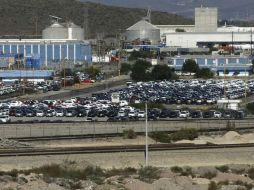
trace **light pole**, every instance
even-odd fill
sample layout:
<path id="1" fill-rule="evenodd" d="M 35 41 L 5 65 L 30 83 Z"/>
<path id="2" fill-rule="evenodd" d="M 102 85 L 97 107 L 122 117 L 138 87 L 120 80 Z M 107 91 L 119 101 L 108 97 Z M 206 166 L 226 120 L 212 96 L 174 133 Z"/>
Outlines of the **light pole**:
<path id="1" fill-rule="evenodd" d="M 145 105 L 146 120 L 145 121 L 145 131 L 146 129 L 145 133 L 146 137 L 144 138 L 146 138 L 145 153 L 145 163 L 147 167 L 148 165 L 148 156 L 149 158 L 148 151 L 148 121 L 147 106 L 147 101 L 145 104 Z"/>

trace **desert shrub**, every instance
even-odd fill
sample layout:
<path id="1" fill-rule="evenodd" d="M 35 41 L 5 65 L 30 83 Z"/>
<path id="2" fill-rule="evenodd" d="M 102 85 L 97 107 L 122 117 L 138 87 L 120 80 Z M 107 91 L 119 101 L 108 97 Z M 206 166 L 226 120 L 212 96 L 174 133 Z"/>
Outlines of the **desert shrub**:
<path id="1" fill-rule="evenodd" d="M 160 176 L 159 175 L 160 173 L 158 169 L 154 167 L 150 166 L 145 166 L 147 167 L 141 167 L 138 171 L 139 176 L 140 180 L 144 181 L 145 182 L 150 183 L 154 180 L 159 179 Z"/>
<path id="2" fill-rule="evenodd" d="M 69 182 L 69 185 L 71 190 L 82 189 L 82 183 L 80 182 Z"/>
<path id="3" fill-rule="evenodd" d="M 174 166 L 170 168 L 172 172 L 177 173 L 182 173 L 183 171 L 183 169 L 182 168 L 177 166 Z"/>
<path id="4" fill-rule="evenodd" d="M 217 184 L 213 181 L 211 181 L 208 187 L 208 190 L 218 190 L 218 188 Z"/>
<path id="5" fill-rule="evenodd" d="M 223 173 L 228 173 L 229 171 L 229 167 L 226 165 L 222 165 L 224 166 L 220 166 L 216 167 L 216 169 Z"/>
<path id="6" fill-rule="evenodd" d="M 129 176 L 137 173 L 137 170 L 134 168 L 129 167 L 122 169 L 118 169 L 114 168 L 110 170 L 107 170 L 106 173 L 107 177 L 116 176 L 118 175 L 123 176 Z"/>
<path id="7" fill-rule="evenodd" d="M 105 176 L 105 174 L 103 170 L 99 167 L 97 167 L 89 166 L 85 168 L 84 172 L 86 176 L 86 178 L 91 180 L 92 181 L 93 181 L 98 184 L 102 184 L 103 180 L 103 179 Z"/>
<path id="8" fill-rule="evenodd" d="M 244 174 L 245 173 L 245 169 L 231 169 L 231 172 L 237 174 Z"/>
<path id="9" fill-rule="evenodd" d="M 173 141 L 177 141 L 185 139 L 186 140 L 193 140 L 198 137 L 198 131 L 195 129 L 181 129 L 181 130 L 176 132 L 171 135 L 172 142 Z"/>
<path id="10" fill-rule="evenodd" d="M 123 133 L 123 137 L 126 139 L 135 139 L 137 136 L 134 130 L 132 129 L 128 129 L 130 130 L 124 130 Z"/>
<path id="11" fill-rule="evenodd" d="M 254 168 L 250 168 L 248 171 L 248 176 L 252 179 L 254 179 Z"/>
<path id="12" fill-rule="evenodd" d="M 209 179 L 211 179 L 217 176 L 217 172 L 214 172 L 208 171 L 204 173 L 201 177 Z"/>
<path id="13" fill-rule="evenodd" d="M 232 121 L 231 123 L 231 121 L 227 121 L 226 128 L 227 131 L 234 131 L 236 129 L 235 124 L 236 123 Z"/>
<path id="14" fill-rule="evenodd" d="M 190 176 L 194 177 L 194 174 L 191 168 L 190 167 L 186 167 L 186 169 L 185 167 L 181 173 L 182 176 Z"/>
<path id="15" fill-rule="evenodd" d="M 223 181 L 220 181 L 217 185 L 217 186 L 228 185 L 229 185 L 229 181 L 227 180 Z"/>
<path id="16" fill-rule="evenodd" d="M 171 139 L 169 135 L 167 134 L 169 133 L 163 132 L 151 132 L 150 134 L 149 132 L 149 137 L 150 137 L 156 141 L 158 142 L 165 143 L 170 143 L 171 141 Z"/>

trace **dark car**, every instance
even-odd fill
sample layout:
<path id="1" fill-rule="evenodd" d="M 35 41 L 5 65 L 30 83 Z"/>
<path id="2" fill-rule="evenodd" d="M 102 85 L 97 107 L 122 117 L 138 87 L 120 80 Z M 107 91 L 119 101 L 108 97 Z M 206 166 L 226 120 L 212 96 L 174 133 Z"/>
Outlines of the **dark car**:
<path id="1" fill-rule="evenodd" d="M 169 117 L 169 115 L 170 111 L 166 109 L 163 109 L 160 114 L 159 117 L 160 118 L 165 118 Z"/>
<path id="2" fill-rule="evenodd" d="M 191 117 L 194 118 L 201 118 L 202 116 L 202 112 L 200 111 L 195 111 L 191 112 Z"/>
<path id="3" fill-rule="evenodd" d="M 87 116 L 87 114 L 85 109 L 81 109 L 83 110 L 78 110 L 76 116 L 79 117 L 83 117 Z"/>
<path id="4" fill-rule="evenodd" d="M 223 113 L 223 117 L 226 118 L 232 118 L 233 114 L 233 112 L 229 110 L 227 110 Z"/>
<path id="5" fill-rule="evenodd" d="M 204 111 L 203 114 L 203 118 L 212 118 L 214 116 L 213 112 L 209 111 Z"/>
<path id="6" fill-rule="evenodd" d="M 171 111 L 169 114 L 169 118 L 178 118 L 179 116 L 179 111 Z"/>
<path id="7" fill-rule="evenodd" d="M 23 117 L 24 116 L 24 112 L 21 110 L 16 110 L 15 113 L 15 117 Z"/>
<path id="8" fill-rule="evenodd" d="M 26 110 L 25 115 L 26 113 L 26 117 L 34 117 L 35 115 L 35 111 L 33 110 Z"/>

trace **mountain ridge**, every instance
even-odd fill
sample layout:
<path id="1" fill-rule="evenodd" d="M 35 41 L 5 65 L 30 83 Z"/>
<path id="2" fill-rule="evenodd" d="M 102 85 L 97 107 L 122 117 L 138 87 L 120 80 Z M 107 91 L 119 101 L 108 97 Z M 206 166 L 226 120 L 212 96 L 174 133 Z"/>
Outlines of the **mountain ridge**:
<path id="1" fill-rule="evenodd" d="M 123 31 L 138 21 L 147 14 L 145 9 L 138 9 L 122 8 L 102 5 L 88 2 L 86 4 L 76 0 L 23 0 L 22 3 L 18 0 L 0 0 L 1 7 L 0 8 L 0 17 L 1 15 L 0 24 L 0 35 L 15 35 L 20 36 L 41 34 L 41 32 L 46 26 L 50 25 L 49 15 L 54 15 L 63 18 L 63 21 L 72 21 L 76 24 L 82 26 L 84 25 L 85 13 L 87 9 L 87 18 L 86 16 L 87 23 L 90 33 L 89 37 L 95 38 L 97 34 L 105 33 L 103 35 L 115 35 Z M 164 12 L 154 11 L 152 15 L 152 24 L 193 24 L 193 20 L 184 18 L 180 16 Z"/>
<path id="2" fill-rule="evenodd" d="M 164 11 L 189 17 L 193 18 L 194 14 L 194 8 L 203 6 L 204 7 L 218 7 L 219 13 L 219 19 L 248 20 L 254 20 L 254 13 L 250 12 L 252 11 L 251 7 L 254 7 L 254 0 L 244 0 L 240 1 L 232 0 L 169 0 L 155 0 L 118 0 L 79 0 L 85 2 L 89 1 L 113 6 L 129 7 L 134 8 L 146 8 L 151 7 L 152 10 Z"/>

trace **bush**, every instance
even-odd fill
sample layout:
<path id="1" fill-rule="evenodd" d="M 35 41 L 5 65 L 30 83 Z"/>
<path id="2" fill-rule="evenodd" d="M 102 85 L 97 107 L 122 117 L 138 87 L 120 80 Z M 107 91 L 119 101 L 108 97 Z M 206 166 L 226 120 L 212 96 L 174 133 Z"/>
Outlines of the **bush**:
<path id="1" fill-rule="evenodd" d="M 126 63 L 122 63 L 121 65 L 120 72 L 121 74 L 125 74 L 126 75 L 130 72 L 132 68 L 131 64 Z"/>
<path id="2" fill-rule="evenodd" d="M 216 167 L 216 169 L 223 173 L 228 173 L 229 171 L 229 167 L 226 165 L 222 166 L 220 166 Z"/>
<path id="3" fill-rule="evenodd" d="M 194 175 L 192 169 L 189 167 L 185 168 L 181 173 L 182 176 L 190 176 L 194 177 Z"/>
<path id="4" fill-rule="evenodd" d="M 235 123 L 236 122 L 232 121 L 233 122 L 227 121 L 226 128 L 227 131 L 234 131 L 236 129 L 235 124 Z"/>
<path id="5" fill-rule="evenodd" d="M 110 170 L 106 171 L 107 178 L 108 177 L 115 176 L 119 175 L 117 176 L 122 176 L 127 177 L 131 175 L 133 175 L 137 173 L 137 170 L 135 168 L 127 167 L 128 168 L 120 169 L 116 169 L 114 168 Z"/>
<path id="6" fill-rule="evenodd" d="M 185 139 L 186 140 L 193 140 L 198 137 L 198 131 L 195 129 L 181 129 L 181 130 L 176 132 L 171 135 L 172 142 L 173 141 L 177 141 Z"/>
<path id="7" fill-rule="evenodd" d="M 217 184 L 213 181 L 211 181 L 208 187 L 208 190 L 218 190 Z"/>
<path id="8" fill-rule="evenodd" d="M 128 59 L 131 61 L 133 61 L 141 58 L 145 59 L 146 58 L 152 58 L 154 54 L 155 53 L 151 51 L 147 51 L 141 50 L 139 51 L 135 51 L 131 52 L 131 53 Z"/>
<path id="9" fill-rule="evenodd" d="M 183 169 L 182 168 L 177 166 L 173 166 L 172 168 L 171 166 L 171 171 L 175 173 L 182 173 L 183 171 Z"/>
<path id="10" fill-rule="evenodd" d="M 126 139 L 135 139 L 137 136 L 133 129 L 128 129 L 130 130 L 124 130 L 123 133 L 123 137 Z"/>
<path id="11" fill-rule="evenodd" d="M 217 176 L 217 172 L 213 172 L 209 171 L 205 173 L 204 173 L 201 177 L 209 179 L 211 179 Z"/>
<path id="12" fill-rule="evenodd" d="M 158 169 L 154 167 L 150 166 L 146 166 L 148 167 L 141 167 L 138 172 L 140 180 L 144 181 L 145 182 L 150 183 L 154 180 L 159 179 L 160 176 L 159 175 L 160 173 Z"/>
<path id="13" fill-rule="evenodd" d="M 254 179 L 254 168 L 250 168 L 248 171 L 248 176 L 252 179 Z"/>
<path id="14" fill-rule="evenodd" d="M 171 139 L 169 135 L 165 132 L 151 132 L 150 134 L 149 132 L 149 137 L 150 137 L 156 141 L 158 142 L 165 143 L 170 143 L 171 141 Z"/>
<path id="15" fill-rule="evenodd" d="M 198 69 L 196 73 L 196 77 L 198 78 L 202 78 L 206 79 L 213 78 L 214 74 L 209 68 L 201 68 L 203 69 Z"/>
<path id="16" fill-rule="evenodd" d="M 254 102 L 250 103 L 249 102 L 246 106 L 247 112 L 251 114 L 254 114 Z"/>
<path id="17" fill-rule="evenodd" d="M 105 174 L 103 170 L 99 167 L 87 166 L 89 167 L 85 168 L 84 172 L 86 176 L 86 178 L 91 180 L 92 181 L 93 181 L 98 184 L 102 184 L 103 180 L 105 176 Z"/>

